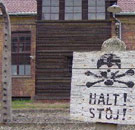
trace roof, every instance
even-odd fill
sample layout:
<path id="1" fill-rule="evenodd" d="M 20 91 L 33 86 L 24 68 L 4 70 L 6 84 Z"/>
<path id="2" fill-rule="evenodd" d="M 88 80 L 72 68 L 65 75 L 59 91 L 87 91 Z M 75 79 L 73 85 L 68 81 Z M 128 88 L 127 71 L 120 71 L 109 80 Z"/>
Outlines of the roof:
<path id="1" fill-rule="evenodd" d="M 117 3 L 120 7 L 122 10 L 123 11 L 119 14 L 131 15 L 135 15 L 135 0 L 118 0 Z"/>
<path id="2" fill-rule="evenodd" d="M 37 12 L 37 1 L 35 0 L 2 0 L 5 5 L 6 6 L 8 11 L 10 15 L 19 15 L 32 14 L 36 14 Z"/>
<path id="3" fill-rule="evenodd" d="M 2 0 L 5 5 L 6 6 L 8 11 L 10 15 L 20 15 L 37 14 L 37 0 Z M 119 14 L 130 15 L 135 15 L 135 0 L 117 0 L 117 4 L 122 8 L 122 12 Z"/>

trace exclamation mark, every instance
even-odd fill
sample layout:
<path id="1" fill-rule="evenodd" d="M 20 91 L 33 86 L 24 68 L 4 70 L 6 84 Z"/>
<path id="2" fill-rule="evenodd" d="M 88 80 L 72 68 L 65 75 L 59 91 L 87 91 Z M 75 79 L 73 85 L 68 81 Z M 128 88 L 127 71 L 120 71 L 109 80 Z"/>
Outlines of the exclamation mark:
<path id="1" fill-rule="evenodd" d="M 127 93 L 124 93 L 124 106 L 126 106 L 127 98 Z"/>
<path id="2" fill-rule="evenodd" d="M 121 120 L 125 120 L 126 112 L 128 110 L 124 108 L 123 111 L 123 119 Z"/>

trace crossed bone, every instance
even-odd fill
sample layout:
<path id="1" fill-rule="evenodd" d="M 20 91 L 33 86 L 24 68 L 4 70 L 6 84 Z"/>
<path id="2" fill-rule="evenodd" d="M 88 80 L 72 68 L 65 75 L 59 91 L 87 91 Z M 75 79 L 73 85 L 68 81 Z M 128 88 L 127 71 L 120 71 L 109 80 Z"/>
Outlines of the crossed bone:
<path id="1" fill-rule="evenodd" d="M 106 71 L 102 71 L 101 70 L 100 75 L 95 74 L 89 71 L 88 71 L 84 74 L 88 76 L 93 76 L 97 78 L 103 78 L 103 79 L 93 82 L 87 82 L 86 85 L 88 88 L 98 83 L 103 82 L 104 82 L 105 85 L 113 85 L 114 82 L 119 82 L 117 83 L 125 84 L 127 87 L 132 88 L 133 88 L 134 84 L 134 82 L 130 81 L 126 82 L 118 80 L 116 79 L 118 78 L 126 76 L 133 76 L 135 73 L 133 69 L 130 69 L 126 71 L 126 72 L 122 74 L 118 74 L 119 72 L 120 71 L 116 71 L 114 74 L 112 71 L 111 76 L 112 77 L 108 77 L 107 74 L 107 72 L 110 72 L 109 68 L 106 73 Z"/>

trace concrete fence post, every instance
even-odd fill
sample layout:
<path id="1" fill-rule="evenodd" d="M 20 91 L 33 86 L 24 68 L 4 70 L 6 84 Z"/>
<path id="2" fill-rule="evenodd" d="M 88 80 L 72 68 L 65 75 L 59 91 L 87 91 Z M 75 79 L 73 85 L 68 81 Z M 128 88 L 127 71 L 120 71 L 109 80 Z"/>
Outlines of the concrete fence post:
<path id="1" fill-rule="evenodd" d="M 2 12 L 2 14 L 4 21 L 4 40 L 3 47 L 2 51 L 3 49 L 2 58 L 2 122 L 4 123 L 8 123 L 12 121 L 12 117 L 11 104 L 11 96 L 12 98 L 11 94 L 12 88 L 11 89 L 12 84 L 11 77 L 11 29 L 10 20 L 7 10 L 2 1 L 3 0 L 0 0 L 0 8 Z"/>

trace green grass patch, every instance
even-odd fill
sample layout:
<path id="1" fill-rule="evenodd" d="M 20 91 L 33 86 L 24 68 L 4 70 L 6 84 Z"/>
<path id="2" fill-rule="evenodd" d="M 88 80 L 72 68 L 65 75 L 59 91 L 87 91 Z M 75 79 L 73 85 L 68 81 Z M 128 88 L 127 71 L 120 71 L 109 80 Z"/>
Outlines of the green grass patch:
<path id="1" fill-rule="evenodd" d="M 69 108 L 69 103 L 40 103 L 34 102 L 31 100 L 14 100 L 16 101 L 12 101 L 12 108 L 15 109 L 64 109 Z"/>
<path id="2" fill-rule="evenodd" d="M 31 100 L 14 100 L 16 101 L 12 101 L 12 108 L 15 109 L 21 109 L 34 108 L 34 106 Z"/>

